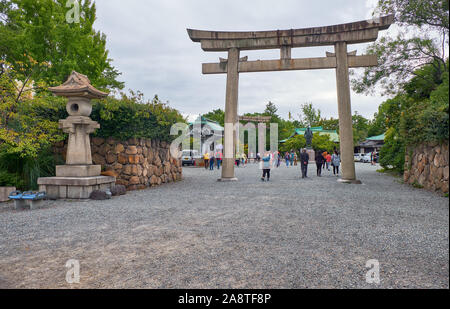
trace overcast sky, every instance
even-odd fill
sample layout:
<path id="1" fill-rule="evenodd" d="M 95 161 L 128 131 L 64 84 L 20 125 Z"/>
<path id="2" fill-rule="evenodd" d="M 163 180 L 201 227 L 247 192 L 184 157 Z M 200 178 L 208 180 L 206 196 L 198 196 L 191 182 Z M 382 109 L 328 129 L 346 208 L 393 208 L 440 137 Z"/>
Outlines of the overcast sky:
<path id="1" fill-rule="evenodd" d="M 247 1 L 224 0 L 220 1 L 206 0 L 166 0 L 162 1 L 126 0 L 97 0 L 97 20 L 94 27 L 107 35 L 107 47 L 114 66 L 122 73 L 121 80 L 126 82 L 126 89 L 141 90 L 150 100 L 155 94 L 185 115 L 196 115 L 220 108 L 224 109 L 226 75 L 201 75 L 201 62 L 218 62 L 219 57 L 227 58 L 226 53 L 205 52 L 200 48 L 200 44 L 192 42 L 187 35 L 186 28 L 205 30 L 246 31 L 271 30 L 324 26 L 370 19 L 374 0 L 285 0 L 271 1 L 267 0 Z M 290 110 L 296 118 L 302 103 L 311 102 L 322 111 L 322 116 L 338 118 L 335 70 L 314 70 L 307 71 L 248 73 L 240 74 L 239 101 L 239 114 L 262 112 L 269 100 L 275 103 L 279 109 L 279 114 L 286 118 Z M 352 109 L 371 119 L 385 97 L 358 95 L 352 92 Z M 293 49 L 292 56 L 297 58 L 308 57 L 324 57 L 326 51 L 334 52 L 334 47 L 301 48 Z M 241 56 L 249 55 L 249 60 L 279 59 L 279 50 L 241 52 Z M 349 45 L 349 50 L 357 49 L 360 55 L 364 50 L 365 44 Z"/>

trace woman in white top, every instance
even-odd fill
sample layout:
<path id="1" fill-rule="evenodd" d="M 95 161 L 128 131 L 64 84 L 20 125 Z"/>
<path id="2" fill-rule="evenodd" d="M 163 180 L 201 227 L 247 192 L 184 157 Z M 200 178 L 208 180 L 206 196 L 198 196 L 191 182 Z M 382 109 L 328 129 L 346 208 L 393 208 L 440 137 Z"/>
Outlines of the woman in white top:
<path id="1" fill-rule="evenodd" d="M 332 161 L 333 171 L 334 175 L 339 175 L 339 169 L 341 162 L 340 156 L 336 150 L 332 156 L 331 163 Z"/>

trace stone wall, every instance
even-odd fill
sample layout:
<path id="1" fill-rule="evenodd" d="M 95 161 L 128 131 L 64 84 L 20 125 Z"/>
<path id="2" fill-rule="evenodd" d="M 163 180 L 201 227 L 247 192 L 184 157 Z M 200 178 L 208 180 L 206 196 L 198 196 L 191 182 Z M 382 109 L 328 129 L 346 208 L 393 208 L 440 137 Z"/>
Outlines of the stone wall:
<path id="1" fill-rule="evenodd" d="M 9 196 L 12 192 L 16 191 L 16 188 L 14 187 L 0 187 L 0 203 L 3 202 L 9 201 Z"/>
<path id="2" fill-rule="evenodd" d="M 182 172 L 181 161 L 171 157 L 168 143 L 155 140 L 133 138 L 127 141 L 118 141 L 112 138 L 106 139 L 93 137 L 91 140 L 91 146 L 93 163 L 102 166 L 102 170 L 113 174 L 117 179 L 116 184 L 124 185 L 129 190 L 136 190 L 181 180 L 182 178 Z M 55 146 L 55 152 L 60 154 L 65 158 L 67 147 L 67 143 L 61 142 Z"/>
<path id="3" fill-rule="evenodd" d="M 429 190 L 434 191 L 439 191 L 445 193 L 449 193 L 449 145 L 448 142 L 440 145 L 436 144 L 424 144 L 411 148 L 407 150 L 404 178 L 405 183 L 420 185 Z"/>

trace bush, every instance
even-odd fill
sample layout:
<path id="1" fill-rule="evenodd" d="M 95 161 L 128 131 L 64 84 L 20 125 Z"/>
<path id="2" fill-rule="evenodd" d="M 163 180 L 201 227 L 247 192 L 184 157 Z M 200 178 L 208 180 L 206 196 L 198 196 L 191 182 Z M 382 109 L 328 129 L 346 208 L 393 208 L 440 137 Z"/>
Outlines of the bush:
<path id="1" fill-rule="evenodd" d="M 406 148 L 404 141 L 399 135 L 395 128 L 390 128 L 387 133 L 385 139 L 385 145 L 381 148 L 380 153 L 380 165 L 386 170 L 391 170 L 400 173 L 404 172 Z"/>
<path id="2" fill-rule="evenodd" d="M 280 145 L 279 149 L 281 153 L 283 153 L 291 151 L 292 149 L 296 151 L 297 151 L 302 148 L 306 147 L 306 141 L 304 136 L 300 135 L 296 135 L 288 140 L 284 143 Z"/>
<path id="3" fill-rule="evenodd" d="M 439 75 L 443 78 L 432 79 L 436 81 L 431 86 L 423 83 L 423 77 L 428 74 L 428 79 L 434 76 L 433 66 L 429 65 L 422 69 L 417 71 L 417 77 L 412 79 L 405 87 L 403 92 L 399 94 L 395 97 L 386 101 L 380 106 L 376 121 L 378 123 L 384 121 L 388 129 L 386 134 L 385 143 L 380 152 L 380 163 L 385 169 L 389 169 L 400 173 L 404 172 L 405 155 L 407 147 L 429 142 L 436 142 L 441 143 L 449 140 L 449 75 L 448 71 Z"/>
<path id="4" fill-rule="evenodd" d="M 170 135 L 170 130 L 173 124 L 178 123 L 185 123 L 185 120 L 178 111 L 161 102 L 157 96 L 151 101 L 143 102 L 143 94 L 139 92 L 135 95 L 132 91 L 131 96 L 123 94 L 121 99 L 117 99 L 113 97 L 109 97 L 94 104 L 91 118 L 100 123 L 101 128 L 95 132 L 95 136 L 106 138 L 113 137 L 122 140 L 126 140 L 133 137 L 140 138 L 158 139 L 164 141 L 172 141 L 175 137 Z"/>
<path id="5" fill-rule="evenodd" d="M 17 174 L 13 174 L 8 172 L 4 170 L 0 170 L 0 187 L 10 187 L 23 188 L 24 183 Z"/>
<path id="6" fill-rule="evenodd" d="M 53 154 L 51 147 L 47 147 L 39 152 L 35 158 L 31 157 L 22 157 L 15 153 L 10 153 L 0 150 L 0 169 L 2 173 L 1 179 L 20 190 L 38 190 L 37 179 L 40 177 L 51 177 L 55 175 L 55 169 L 56 165 L 64 164 L 64 162 L 60 156 Z"/>

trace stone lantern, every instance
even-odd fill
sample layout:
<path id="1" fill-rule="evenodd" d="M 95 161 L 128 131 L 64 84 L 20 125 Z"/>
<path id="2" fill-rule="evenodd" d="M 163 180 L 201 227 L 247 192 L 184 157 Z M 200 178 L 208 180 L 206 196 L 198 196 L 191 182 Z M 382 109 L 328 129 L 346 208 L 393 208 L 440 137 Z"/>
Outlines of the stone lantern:
<path id="1" fill-rule="evenodd" d="M 115 184 L 115 178 L 111 177 L 101 176 L 101 165 L 93 165 L 92 160 L 90 141 L 89 134 L 100 128 L 100 125 L 89 117 L 92 111 L 92 106 L 91 99 L 100 99 L 109 95 L 94 88 L 86 76 L 74 71 L 65 83 L 56 87 L 48 88 L 52 93 L 58 96 L 67 97 L 68 101 L 66 108 L 69 115 L 67 119 L 59 120 L 59 126 L 64 132 L 69 134 L 68 145 L 66 159 L 66 165 L 56 166 L 56 177 L 46 178 L 40 178 L 38 182 L 41 191 L 46 191 L 49 197 L 58 198 L 67 198 L 76 199 L 89 198 L 90 193 L 94 190 L 110 188 Z"/>

